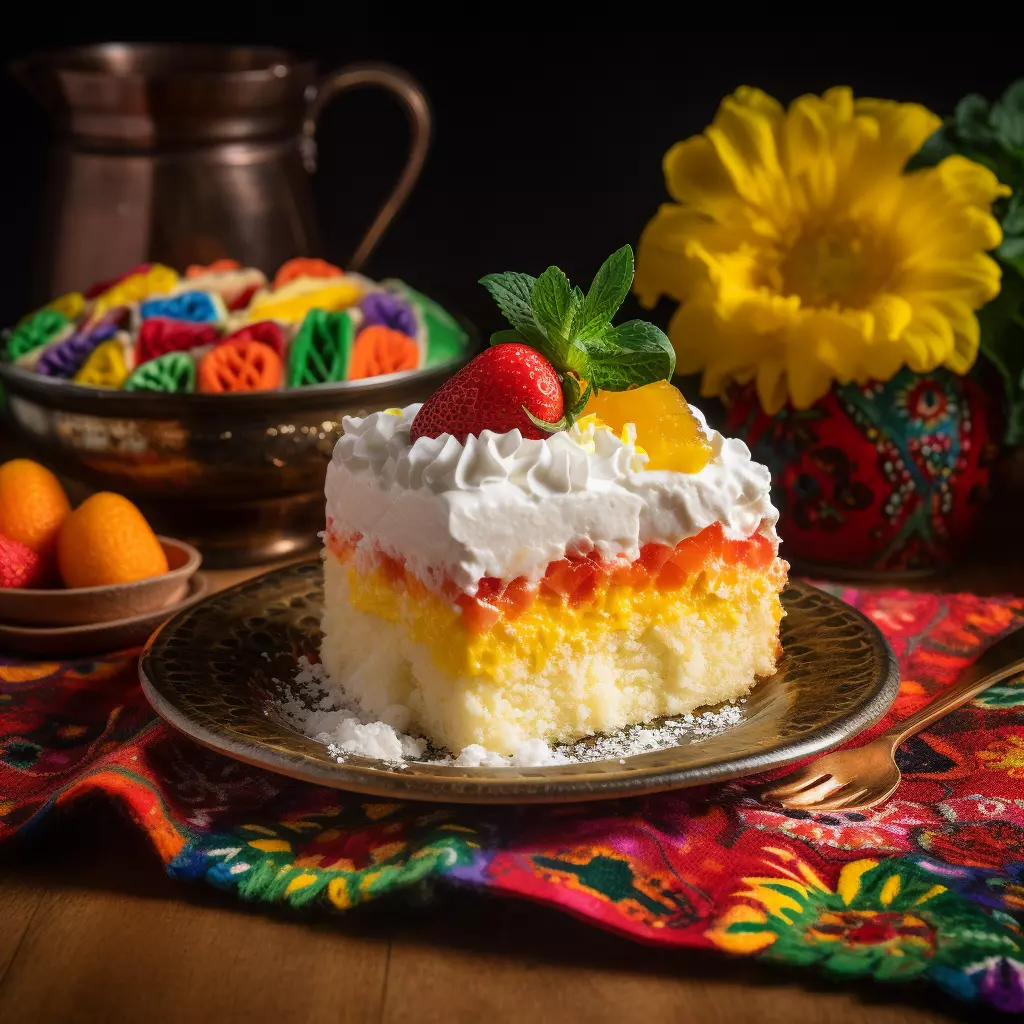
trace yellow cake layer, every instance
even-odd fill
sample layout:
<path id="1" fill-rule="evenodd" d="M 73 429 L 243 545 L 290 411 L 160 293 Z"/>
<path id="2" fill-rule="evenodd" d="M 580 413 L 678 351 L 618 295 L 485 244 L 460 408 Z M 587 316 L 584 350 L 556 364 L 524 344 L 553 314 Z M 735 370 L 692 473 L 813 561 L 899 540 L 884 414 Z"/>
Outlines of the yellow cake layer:
<path id="1" fill-rule="evenodd" d="M 322 659 L 332 681 L 368 713 L 457 751 L 474 742 L 506 755 L 530 738 L 561 742 L 739 697 L 748 692 L 757 677 L 774 671 L 782 609 L 777 594 L 785 579 L 784 563 L 778 561 L 768 573 L 739 566 L 695 575 L 691 587 L 669 592 L 620 586 L 608 588 L 578 607 L 538 599 L 515 621 L 503 620 L 480 636 L 465 630 L 458 611 L 433 594 L 413 596 L 377 571 L 362 575 L 328 554 L 325 559 L 325 608 Z"/>

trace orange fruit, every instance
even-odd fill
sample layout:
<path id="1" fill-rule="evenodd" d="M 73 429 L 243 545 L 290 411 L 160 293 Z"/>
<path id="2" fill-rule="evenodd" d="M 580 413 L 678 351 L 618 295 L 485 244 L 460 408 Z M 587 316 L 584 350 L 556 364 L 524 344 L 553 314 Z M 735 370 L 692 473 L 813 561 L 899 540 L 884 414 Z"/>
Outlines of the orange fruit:
<path id="1" fill-rule="evenodd" d="M 57 544 L 58 567 L 66 587 L 75 588 L 122 584 L 152 577 L 169 571 L 166 556 L 155 534 L 138 508 L 125 497 L 109 492 L 101 492 L 91 496 L 68 516 L 60 531 Z"/>
<path id="2" fill-rule="evenodd" d="M 0 466 L 0 534 L 25 545 L 38 554 L 45 556 L 51 554 L 58 532 L 71 510 L 68 499 L 58 479 L 50 470 L 31 460 L 22 458 L 9 461 Z"/>

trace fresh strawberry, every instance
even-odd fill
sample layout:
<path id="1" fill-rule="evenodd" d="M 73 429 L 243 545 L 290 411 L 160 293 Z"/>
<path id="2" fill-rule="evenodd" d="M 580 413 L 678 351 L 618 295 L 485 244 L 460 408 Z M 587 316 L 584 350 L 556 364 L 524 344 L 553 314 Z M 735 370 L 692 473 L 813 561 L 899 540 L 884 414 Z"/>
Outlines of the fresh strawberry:
<path id="1" fill-rule="evenodd" d="M 47 581 L 49 562 L 20 542 L 0 534 L 0 588 L 34 588 L 43 586 Z"/>
<path id="2" fill-rule="evenodd" d="M 554 423 L 563 416 L 563 393 L 559 378 L 550 362 L 536 350 L 525 344 L 508 343 L 493 346 L 479 355 L 442 386 L 425 402 L 412 423 L 411 440 L 449 433 L 461 442 L 488 429 L 501 434 L 518 428 L 525 438 L 544 439 L 549 433 L 536 426 L 527 415 L 526 409 L 541 421 Z"/>

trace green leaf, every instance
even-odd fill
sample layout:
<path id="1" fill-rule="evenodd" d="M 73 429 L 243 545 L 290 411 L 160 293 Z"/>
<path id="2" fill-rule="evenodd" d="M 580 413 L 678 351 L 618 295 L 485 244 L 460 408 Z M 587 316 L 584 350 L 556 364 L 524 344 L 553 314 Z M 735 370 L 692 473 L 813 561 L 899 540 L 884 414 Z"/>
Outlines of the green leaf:
<path id="1" fill-rule="evenodd" d="M 574 339 L 565 349 L 562 354 L 564 364 L 562 369 L 574 372 L 582 379 L 589 380 L 591 375 L 590 347 L 591 342 L 580 339 Z"/>
<path id="2" fill-rule="evenodd" d="M 1003 263 L 1008 264 L 1010 268 L 1018 274 L 1024 275 L 1024 237 L 1018 236 L 1006 236 L 995 253 Z M 1006 274 L 1006 268 L 1004 268 L 1004 283 Z"/>
<path id="3" fill-rule="evenodd" d="M 537 321 L 545 331 L 549 340 L 560 350 L 568 343 L 572 330 L 576 307 L 572 288 L 566 276 L 559 268 L 552 266 L 547 268 L 536 282 L 532 291 L 532 308 Z"/>
<path id="4" fill-rule="evenodd" d="M 1024 80 L 1019 80 L 1008 87 L 999 101 L 993 105 L 990 115 L 990 124 L 1004 146 L 1010 150 L 1024 150 Z"/>
<path id="5" fill-rule="evenodd" d="M 628 293 L 634 275 L 634 259 L 631 247 L 627 244 L 613 254 L 602 264 L 587 293 L 575 331 L 576 337 L 586 340 L 603 334 Z"/>
<path id="6" fill-rule="evenodd" d="M 590 366 L 589 380 L 596 390 L 623 391 L 634 385 L 639 386 L 671 378 L 675 368 L 675 353 L 671 343 L 664 333 L 652 324 L 634 319 L 587 343 Z"/>
<path id="7" fill-rule="evenodd" d="M 519 332 L 515 330 L 502 330 L 491 334 L 489 344 L 492 346 L 503 344 L 516 343 L 529 345 L 529 341 Z"/>
<path id="8" fill-rule="evenodd" d="M 531 304 L 531 298 L 536 279 L 530 275 L 513 272 L 487 275 L 478 281 L 487 289 L 509 323 L 532 342 L 536 340 L 544 340 L 543 332 L 537 323 Z"/>
<path id="9" fill-rule="evenodd" d="M 944 124 L 929 136 L 921 148 L 908 162 L 905 168 L 908 172 L 935 166 L 948 156 L 955 154 L 958 150 L 954 134 L 950 127 Z"/>
<path id="10" fill-rule="evenodd" d="M 978 94 L 968 94 L 956 106 L 953 119 L 957 134 L 962 140 L 986 146 L 993 140 L 993 130 L 989 118 L 990 107 L 988 101 Z"/>

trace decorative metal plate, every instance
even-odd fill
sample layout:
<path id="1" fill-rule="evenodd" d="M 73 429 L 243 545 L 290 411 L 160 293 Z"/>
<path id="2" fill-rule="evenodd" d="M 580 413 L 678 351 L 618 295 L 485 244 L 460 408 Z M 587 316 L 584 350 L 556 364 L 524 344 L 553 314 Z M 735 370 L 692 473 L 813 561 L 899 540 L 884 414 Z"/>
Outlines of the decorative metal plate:
<path id="1" fill-rule="evenodd" d="M 792 582 L 782 597 L 787 614 L 782 625 L 783 654 L 776 675 L 759 683 L 743 705 L 741 722 L 711 737 L 686 737 L 678 746 L 614 760 L 539 768 L 468 768 L 413 762 L 398 770 L 374 759 L 348 756 L 343 764 L 335 763 L 324 747 L 287 726 L 274 711 L 281 686 L 275 680 L 293 680 L 300 654 L 314 655 L 319 646 L 323 575 L 318 558 L 271 572 L 213 596 L 177 614 L 149 642 L 140 662 L 141 685 L 156 711 L 171 724 L 204 745 L 251 764 L 314 783 L 390 798 L 473 803 L 557 802 L 619 797 L 721 781 L 777 767 L 836 746 L 877 721 L 894 701 L 899 685 L 898 667 L 884 637 L 863 615 L 833 596 L 801 582 Z"/>

